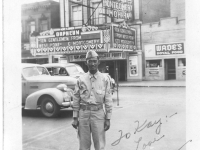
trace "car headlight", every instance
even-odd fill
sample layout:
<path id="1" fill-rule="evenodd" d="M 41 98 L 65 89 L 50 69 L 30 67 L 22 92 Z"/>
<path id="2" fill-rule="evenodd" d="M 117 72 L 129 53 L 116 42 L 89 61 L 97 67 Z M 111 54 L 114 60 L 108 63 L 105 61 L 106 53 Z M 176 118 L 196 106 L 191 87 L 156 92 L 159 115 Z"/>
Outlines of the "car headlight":
<path id="1" fill-rule="evenodd" d="M 67 91 L 67 85 L 65 84 L 61 84 L 56 87 L 56 88 L 64 92 L 65 91 Z"/>
<path id="2" fill-rule="evenodd" d="M 71 96 L 66 92 L 64 92 L 64 102 L 70 101 L 71 100 Z"/>

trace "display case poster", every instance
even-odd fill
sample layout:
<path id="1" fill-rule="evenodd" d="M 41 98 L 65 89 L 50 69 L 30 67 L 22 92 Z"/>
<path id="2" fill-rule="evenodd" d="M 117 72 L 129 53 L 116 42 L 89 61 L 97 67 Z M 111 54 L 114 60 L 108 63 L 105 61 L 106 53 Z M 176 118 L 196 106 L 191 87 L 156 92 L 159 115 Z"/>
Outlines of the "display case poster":
<path id="1" fill-rule="evenodd" d="M 129 68 L 130 76 L 138 76 L 138 56 L 129 56 Z"/>

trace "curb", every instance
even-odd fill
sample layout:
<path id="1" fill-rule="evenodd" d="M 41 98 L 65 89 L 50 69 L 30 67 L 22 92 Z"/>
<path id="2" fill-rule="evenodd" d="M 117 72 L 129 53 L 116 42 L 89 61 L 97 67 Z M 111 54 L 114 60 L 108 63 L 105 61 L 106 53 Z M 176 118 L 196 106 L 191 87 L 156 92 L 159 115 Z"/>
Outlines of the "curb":
<path id="1" fill-rule="evenodd" d="M 144 86 L 134 85 L 119 85 L 119 87 L 187 87 L 185 86 L 156 86 L 152 85 L 148 86 L 149 85 Z"/>

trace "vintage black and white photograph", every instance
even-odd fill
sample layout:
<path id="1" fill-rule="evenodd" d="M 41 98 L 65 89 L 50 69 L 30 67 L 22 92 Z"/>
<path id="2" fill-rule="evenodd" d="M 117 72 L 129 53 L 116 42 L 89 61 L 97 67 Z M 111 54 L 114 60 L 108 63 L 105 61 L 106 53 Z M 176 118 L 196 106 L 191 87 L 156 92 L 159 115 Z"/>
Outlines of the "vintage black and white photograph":
<path id="1" fill-rule="evenodd" d="M 3 147 L 7 150 L 13 149 L 32 150 L 188 150 L 194 142 L 194 137 L 188 135 L 187 122 L 196 123 L 188 115 L 187 105 L 194 109 L 187 102 L 193 98 L 187 98 L 187 92 L 191 85 L 185 82 L 192 67 L 199 69 L 196 61 L 188 67 L 188 53 L 191 47 L 186 45 L 186 0 L 19 0 L 19 11 L 20 17 L 18 31 L 21 35 L 19 41 L 20 49 L 15 50 L 19 53 L 18 71 L 19 87 L 18 98 L 20 104 L 12 109 L 7 109 L 6 105 L 11 102 L 4 100 L 3 105 L 4 110 L 12 111 L 17 107 L 20 119 L 14 128 L 19 127 L 19 147 L 9 144 L 8 134 L 3 129 Z M 11 76 L 15 76 L 14 69 Z M 3 96 L 8 98 L 10 94 Z M 5 112 L 3 119 L 6 120 Z M 195 133 L 198 131 L 190 130 Z"/>

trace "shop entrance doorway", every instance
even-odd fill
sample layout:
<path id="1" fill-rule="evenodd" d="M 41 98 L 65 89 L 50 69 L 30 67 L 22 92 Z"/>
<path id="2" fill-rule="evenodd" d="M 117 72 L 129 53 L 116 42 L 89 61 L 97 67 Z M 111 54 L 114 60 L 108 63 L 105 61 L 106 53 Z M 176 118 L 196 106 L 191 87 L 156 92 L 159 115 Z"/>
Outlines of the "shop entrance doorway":
<path id="1" fill-rule="evenodd" d="M 166 59 L 164 60 L 165 66 L 165 80 L 171 80 L 176 79 L 176 72 L 175 63 L 175 59 Z"/>
<path id="2" fill-rule="evenodd" d="M 127 78 L 127 64 L 126 60 L 120 60 L 116 61 L 116 66 L 118 69 L 118 80 L 121 81 L 126 81 L 127 80 L 126 76 Z M 116 72 L 115 74 L 115 79 L 116 77 Z"/>

